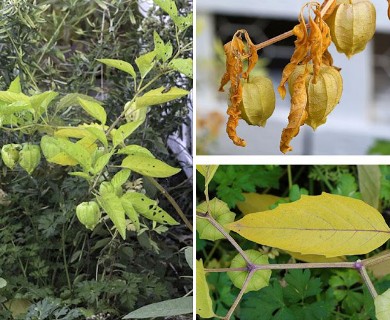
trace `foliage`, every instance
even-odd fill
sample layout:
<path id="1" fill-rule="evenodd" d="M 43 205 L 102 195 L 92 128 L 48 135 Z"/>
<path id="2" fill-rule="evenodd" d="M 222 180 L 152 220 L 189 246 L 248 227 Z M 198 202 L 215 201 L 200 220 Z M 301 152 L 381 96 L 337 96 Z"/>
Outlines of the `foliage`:
<path id="1" fill-rule="evenodd" d="M 385 195 L 387 188 L 386 176 L 389 166 L 357 166 L 318 166 L 273 166 L 278 168 L 280 175 L 274 177 L 273 189 L 268 187 L 269 183 L 261 187 L 259 182 L 250 194 L 239 191 L 244 200 L 231 207 L 232 214 L 236 214 L 235 222 L 221 225 L 224 229 L 223 236 L 230 241 L 218 240 L 213 243 L 203 239 L 202 232 L 197 235 L 197 258 L 203 260 L 203 274 L 209 287 L 203 290 L 203 295 L 207 295 L 209 289 L 212 302 L 212 308 L 204 306 L 199 315 L 204 318 L 212 318 L 215 314 L 229 318 L 257 319 L 260 313 L 263 319 L 337 319 L 347 317 L 353 319 L 374 319 L 383 306 L 378 301 L 386 301 L 384 293 L 390 286 L 388 271 L 375 278 L 371 273 L 377 263 L 387 263 L 389 256 L 385 250 L 389 248 L 389 232 L 384 217 L 388 204 Z M 373 246 L 361 252 L 362 246 L 357 241 L 359 232 L 353 232 L 354 236 L 353 240 L 345 241 L 346 236 L 329 246 L 337 234 L 338 224 L 347 221 L 356 227 L 361 215 L 366 215 L 361 229 L 366 229 L 370 223 L 380 223 L 384 229 L 382 241 L 373 244 L 371 236 L 362 242 Z M 374 169 L 382 173 L 378 178 L 380 187 L 377 191 L 379 200 L 378 208 L 381 212 L 359 200 L 367 197 L 365 185 L 372 182 L 366 172 L 374 172 Z M 216 180 L 221 171 L 223 176 L 229 170 L 237 172 L 234 179 L 238 179 L 239 166 L 234 170 L 229 166 L 219 166 L 210 183 L 209 195 L 202 196 L 203 187 L 198 186 L 197 199 L 201 201 L 216 195 L 220 183 L 227 183 L 222 179 Z M 262 289 L 243 294 L 253 284 L 252 276 L 255 271 L 275 269 L 268 284 Z M 197 221 L 217 227 L 221 223 L 207 213 L 214 215 L 211 205 L 208 212 L 201 209 L 208 205 L 202 203 L 198 208 Z M 304 235 L 324 221 L 332 227 L 332 235 L 322 237 L 321 232 L 325 232 L 326 226 L 316 231 L 316 236 Z M 247 276 L 244 286 L 232 283 L 227 274 L 241 274 L 244 270 Z M 268 256 L 269 264 L 253 262 L 251 257 L 245 254 L 249 251 Z M 249 201 L 269 201 L 268 206 L 256 213 L 252 213 L 254 204 L 243 205 Z M 286 235 L 295 230 L 286 230 L 289 224 L 298 228 L 305 226 L 305 230 L 295 235 Z M 240 256 L 242 264 L 233 266 L 232 262 L 235 255 Z M 327 248 L 335 251 L 332 259 L 325 257 Z M 359 252 L 346 252 L 347 248 L 355 245 Z M 375 300 L 380 306 L 375 308 L 373 299 L 378 293 L 380 298 Z M 297 270 L 297 261 L 308 262 Z M 332 202 L 337 200 L 341 202 L 331 209 Z M 268 233 L 268 225 L 276 229 Z M 258 171 L 263 171 L 265 166 L 258 166 Z M 241 234 L 229 233 L 229 229 Z M 306 247 L 313 249 L 304 253 Z M 269 248 L 265 244 L 279 247 Z M 272 195 L 272 199 L 263 195 Z M 239 303 L 239 307 L 235 308 L 235 303 Z M 301 213 L 308 216 L 299 217 Z M 315 196 L 324 192 L 330 193 Z M 246 174 L 245 170 L 241 170 L 242 174 Z M 358 209 L 361 205 L 366 209 Z M 335 243 L 343 243 L 341 247 Z"/>
<path id="2" fill-rule="evenodd" d="M 191 245 L 191 235 L 172 213 L 171 204 L 183 219 L 191 212 L 190 183 L 179 172 L 177 160 L 168 151 L 166 144 L 168 136 L 186 122 L 188 90 L 191 86 L 192 67 L 191 52 L 191 3 L 179 1 L 177 11 L 174 1 L 158 1 L 144 17 L 136 1 L 76 1 L 44 1 L 39 4 L 21 0 L 3 2 L 0 8 L 4 18 L 1 22 L 2 63 L 0 85 L 4 90 L 0 92 L 1 162 L 0 200 L 2 232 L 0 268 L 6 284 L 1 293 L 1 317 L 41 319 L 74 319 L 96 315 L 103 319 L 119 316 L 150 303 L 184 296 L 191 288 L 190 281 L 177 276 L 189 272 L 181 247 Z M 159 123 L 168 119 L 175 119 L 166 131 Z M 156 26 L 146 34 L 143 30 L 148 21 Z M 162 186 L 153 178 L 166 177 Z M 163 190 L 168 199 L 161 198 L 157 190 Z M 164 108 L 154 107 L 164 103 Z M 11 306 L 19 305 L 16 311 Z M 158 125 L 152 124 L 158 118 Z"/>

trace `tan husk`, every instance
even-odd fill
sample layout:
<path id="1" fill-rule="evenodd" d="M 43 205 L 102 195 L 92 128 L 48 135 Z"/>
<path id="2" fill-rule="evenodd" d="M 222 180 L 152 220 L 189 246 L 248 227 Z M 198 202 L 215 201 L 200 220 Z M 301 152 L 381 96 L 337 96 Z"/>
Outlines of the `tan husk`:
<path id="1" fill-rule="evenodd" d="M 261 76 L 256 77 L 252 77 L 247 81 L 243 80 L 243 98 L 240 104 L 239 108 L 241 112 L 241 117 L 250 125 L 255 125 L 264 127 L 268 118 L 271 116 L 275 108 L 275 93 L 271 79 Z"/>
<path id="2" fill-rule="evenodd" d="M 337 68 L 328 66 L 322 65 L 318 75 L 316 84 L 313 83 L 313 67 L 310 63 L 308 66 L 309 70 L 309 74 L 306 80 L 306 86 L 307 100 L 306 111 L 308 112 L 308 116 L 305 122 L 315 130 L 319 126 L 325 123 L 328 116 L 339 102 L 342 94 L 343 84 L 341 75 Z M 302 65 L 297 67 L 296 69 L 289 79 L 289 87 L 290 95 L 294 94 L 294 85 L 300 75 L 304 72 L 305 66 Z"/>
<path id="3" fill-rule="evenodd" d="M 348 58 L 355 54 L 364 50 L 369 40 L 371 40 L 375 32 L 376 24 L 376 12 L 375 7 L 370 0 L 337 0 L 338 5 L 330 17 L 326 21 L 330 27 L 332 40 L 339 52 L 346 54 Z"/>

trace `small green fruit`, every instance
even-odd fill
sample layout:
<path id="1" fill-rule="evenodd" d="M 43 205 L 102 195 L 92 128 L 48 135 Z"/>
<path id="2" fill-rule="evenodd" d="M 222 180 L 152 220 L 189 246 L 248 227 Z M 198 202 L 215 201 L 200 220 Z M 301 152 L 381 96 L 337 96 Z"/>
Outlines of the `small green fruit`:
<path id="1" fill-rule="evenodd" d="M 4 163 L 8 168 L 13 169 L 15 166 L 19 158 L 19 150 L 21 149 L 21 145 L 19 144 L 7 144 L 2 147 L 1 152 L 2 159 Z"/>
<path id="2" fill-rule="evenodd" d="M 27 143 L 23 144 L 23 149 L 20 151 L 19 156 L 19 165 L 29 174 L 31 174 L 39 164 L 41 159 L 40 147 L 36 145 L 28 144 L 30 143 Z"/>
<path id="3" fill-rule="evenodd" d="M 88 229 L 93 230 L 98 223 L 101 217 L 101 214 L 100 209 L 98 205 L 95 201 L 92 201 L 88 202 L 83 202 L 79 204 L 76 208 L 76 214 L 80 222 Z"/>

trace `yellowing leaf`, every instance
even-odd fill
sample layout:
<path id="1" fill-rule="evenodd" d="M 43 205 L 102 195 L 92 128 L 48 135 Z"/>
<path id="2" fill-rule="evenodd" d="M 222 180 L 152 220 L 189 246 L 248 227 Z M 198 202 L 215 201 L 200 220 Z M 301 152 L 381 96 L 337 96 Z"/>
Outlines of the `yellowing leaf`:
<path id="1" fill-rule="evenodd" d="M 140 72 L 142 78 L 144 78 L 154 66 L 154 62 L 153 61 L 156 55 L 156 52 L 152 51 L 147 53 L 146 53 L 135 59 L 135 63 L 136 63 Z"/>
<path id="2" fill-rule="evenodd" d="M 386 292 L 381 295 L 377 296 L 374 301 L 375 307 L 375 312 L 377 319 L 378 320 L 390 320 L 390 290 L 389 288 Z"/>
<path id="3" fill-rule="evenodd" d="M 226 203 L 216 198 L 215 198 L 208 202 L 204 202 L 197 206 L 197 211 L 202 213 L 206 213 L 210 209 L 209 214 L 222 226 L 230 222 L 234 221 L 235 213 L 231 212 L 229 208 Z M 207 219 L 197 218 L 196 221 L 196 228 L 199 233 L 199 237 L 202 239 L 205 239 L 213 241 L 224 238 L 223 234 L 212 225 Z M 226 232 L 229 231 L 225 228 Z"/>
<path id="4" fill-rule="evenodd" d="M 196 168 L 205 178 L 205 186 L 207 187 L 214 175 L 218 168 L 218 165 L 197 165 Z"/>
<path id="5" fill-rule="evenodd" d="M 96 198 L 99 204 L 108 215 L 111 220 L 114 224 L 122 238 L 125 239 L 126 237 L 126 228 L 125 211 L 122 205 L 120 198 L 116 194 L 112 193 L 106 193 L 101 196 L 97 196 Z"/>
<path id="6" fill-rule="evenodd" d="M 343 256 L 337 257 L 330 257 L 328 258 L 324 256 L 318 255 L 304 255 L 296 252 L 286 251 L 289 254 L 296 259 L 301 261 L 314 263 L 337 262 L 345 262 L 346 260 L 347 259 Z"/>
<path id="7" fill-rule="evenodd" d="M 281 198 L 276 196 L 267 194 L 249 193 L 243 193 L 245 200 L 241 202 L 237 202 L 237 206 L 244 215 L 256 212 L 260 212 L 268 210 L 270 206 L 276 203 Z"/>
<path id="8" fill-rule="evenodd" d="M 248 285 L 245 291 L 245 293 L 252 291 L 257 291 L 264 287 L 268 286 L 271 274 L 271 270 L 257 270 L 254 274 L 250 280 Z M 246 279 L 249 272 L 247 271 L 232 271 L 227 273 L 227 274 L 237 288 L 241 289 Z M 245 252 L 252 263 L 257 264 L 268 264 L 268 257 L 260 252 L 255 250 L 246 250 Z M 241 255 L 242 254 L 237 254 L 232 261 L 230 268 L 241 268 L 247 266 L 246 262 Z"/>
<path id="9" fill-rule="evenodd" d="M 144 121 L 134 121 L 120 126 L 113 134 L 113 142 L 114 146 L 116 146 L 123 142 L 126 138 L 132 134 L 142 123 Z"/>
<path id="10" fill-rule="evenodd" d="M 358 172 L 359 188 L 362 195 L 362 200 L 373 207 L 378 209 L 381 185 L 381 173 L 380 169 L 378 165 L 358 165 Z"/>
<path id="11" fill-rule="evenodd" d="M 168 92 L 164 92 L 165 88 L 161 86 L 160 88 L 154 89 L 149 91 L 142 96 L 136 99 L 136 104 L 137 108 L 142 108 L 154 105 L 161 104 L 180 98 L 187 95 L 188 91 L 180 88 L 174 87 L 170 88 Z"/>
<path id="12" fill-rule="evenodd" d="M 132 65 L 129 63 L 125 61 L 114 59 L 97 59 L 97 61 L 98 61 L 105 64 L 110 67 L 113 67 L 120 70 L 125 72 L 129 74 L 134 78 L 136 78 L 136 74 L 134 69 Z"/>
<path id="13" fill-rule="evenodd" d="M 300 200 L 292 203 L 280 204 L 276 209 L 258 213 L 249 214 L 239 220 L 224 226 L 249 240 L 266 245 L 303 254 L 314 254 L 332 257 L 346 255 L 365 254 L 375 249 L 387 241 L 390 237 L 390 230 L 381 214 L 375 209 L 360 200 L 326 193 L 319 196 L 308 196 L 302 195 Z"/>
<path id="14" fill-rule="evenodd" d="M 165 163 L 159 160 L 151 158 L 150 156 L 132 155 L 128 155 L 122 162 L 121 166 L 132 170 L 146 176 L 161 178 L 169 177 L 175 175 L 182 170 L 177 168 L 172 167 Z"/>
<path id="15" fill-rule="evenodd" d="M 192 79 L 193 77 L 193 60 L 189 58 L 186 59 L 178 58 L 170 61 L 169 66 L 170 67 L 175 70 L 183 74 Z"/>
<path id="16" fill-rule="evenodd" d="M 215 316 L 212 307 L 212 301 L 209 292 L 209 288 L 207 283 L 202 259 L 200 260 L 196 260 L 196 312 L 200 317 L 205 318 L 211 318 Z"/>
<path id="17" fill-rule="evenodd" d="M 106 113 L 104 108 L 98 103 L 82 99 L 83 98 L 78 98 L 78 100 L 81 106 L 89 115 L 98 120 L 104 125 L 106 122 Z"/>
<path id="18" fill-rule="evenodd" d="M 118 153 L 119 154 L 136 155 L 149 157 L 154 158 L 156 157 L 147 149 L 143 147 L 136 145 L 127 145 L 119 150 Z"/>
<path id="19" fill-rule="evenodd" d="M 21 93 L 22 91 L 21 89 L 20 78 L 18 75 L 11 83 L 7 91 L 15 93 Z"/>

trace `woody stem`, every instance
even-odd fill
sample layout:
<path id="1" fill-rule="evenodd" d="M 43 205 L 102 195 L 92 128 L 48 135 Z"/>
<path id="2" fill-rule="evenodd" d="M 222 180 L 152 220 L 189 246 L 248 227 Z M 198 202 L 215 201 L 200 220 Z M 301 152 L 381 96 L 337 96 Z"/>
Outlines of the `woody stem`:
<path id="1" fill-rule="evenodd" d="M 293 30 L 289 30 L 291 31 L 286 32 L 275 37 L 265 41 L 261 43 L 256 45 L 254 49 L 259 50 L 278 42 L 288 38 L 294 35 L 293 32 Z M 321 17 L 323 17 L 327 12 L 332 5 L 336 0 L 326 0 L 326 2 L 324 2 L 324 5 L 321 11 Z"/>

